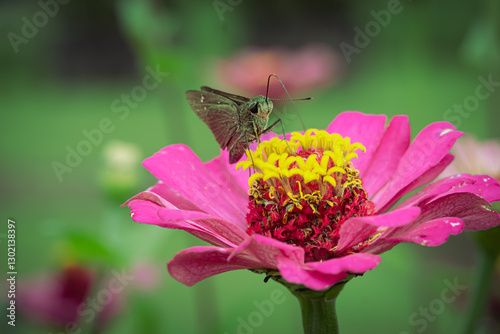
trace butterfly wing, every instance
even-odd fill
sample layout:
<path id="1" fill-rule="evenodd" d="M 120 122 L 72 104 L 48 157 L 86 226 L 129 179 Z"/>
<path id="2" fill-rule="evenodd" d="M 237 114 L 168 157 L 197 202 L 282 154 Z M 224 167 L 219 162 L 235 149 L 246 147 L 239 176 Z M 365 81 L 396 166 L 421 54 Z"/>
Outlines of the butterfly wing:
<path id="1" fill-rule="evenodd" d="M 201 89 L 203 91 L 210 92 L 226 98 L 234 102 L 238 105 L 242 104 L 249 101 L 251 99 L 242 96 L 229 93 L 215 89 L 206 86 L 202 86 Z"/>
<path id="2" fill-rule="evenodd" d="M 208 126 L 214 135 L 216 140 L 222 149 L 232 148 L 239 137 L 238 133 L 240 123 L 237 103 L 225 97 L 209 91 L 202 91 L 190 90 L 186 92 L 186 97 L 189 104 L 198 117 Z"/>
<path id="3" fill-rule="evenodd" d="M 242 143 L 240 145 L 236 145 L 233 149 L 229 151 L 229 163 L 232 164 L 233 164 L 239 161 L 244 154 L 246 150 L 246 145 Z"/>

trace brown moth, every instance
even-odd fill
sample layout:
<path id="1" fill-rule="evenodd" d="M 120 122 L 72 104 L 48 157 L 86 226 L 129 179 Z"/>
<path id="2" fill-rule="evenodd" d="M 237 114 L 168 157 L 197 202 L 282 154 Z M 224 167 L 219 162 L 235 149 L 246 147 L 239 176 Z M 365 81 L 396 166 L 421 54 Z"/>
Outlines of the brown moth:
<path id="1" fill-rule="evenodd" d="M 229 163 L 232 164 L 238 162 L 248 148 L 249 143 L 256 140 L 259 141 L 261 135 L 270 131 L 280 120 L 267 127 L 269 116 L 273 109 L 273 104 L 271 100 L 265 96 L 259 95 L 249 99 L 245 97 L 229 93 L 204 86 L 199 90 L 190 90 L 186 92 L 186 97 L 189 104 L 198 117 L 208 126 L 214 135 L 216 140 L 222 149 L 226 149 L 229 153 Z"/>

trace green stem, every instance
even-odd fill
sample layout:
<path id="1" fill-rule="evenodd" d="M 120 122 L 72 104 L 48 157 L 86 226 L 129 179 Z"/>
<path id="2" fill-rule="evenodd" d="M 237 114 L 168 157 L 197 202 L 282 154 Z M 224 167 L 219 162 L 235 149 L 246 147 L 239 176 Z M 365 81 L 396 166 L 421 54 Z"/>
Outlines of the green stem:
<path id="1" fill-rule="evenodd" d="M 336 299 L 326 299 L 324 295 L 316 298 L 312 298 L 303 294 L 298 293 L 294 295 L 298 298 L 300 305 L 302 314 L 304 334 L 335 334 L 339 332 L 335 305 Z"/>
<path id="2" fill-rule="evenodd" d="M 476 278 L 473 287 L 472 295 L 467 314 L 464 330 L 464 334 L 471 334 L 475 333 L 475 329 L 478 321 L 482 314 L 486 302 L 489 295 L 490 286 L 493 275 L 495 260 L 496 257 L 490 253 L 481 249 L 479 253 L 478 269 Z"/>
<path id="3" fill-rule="evenodd" d="M 303 324 L 304 334 L 335 334 L 339 333 L 338 323 L 335 304 L 336 299 L 346 284 L 353 276 L 349 276 L 329 289 L 321 291 L 310 290 L 302 285 L 291 284 L 278 275 L 274 276 L 270 275 L 274 280 L 283 285 L 298 299 L 301 309 Z"/>
<path id="4" fill-rule="evenodd" d="M 327 290 L 317 291 L 309 289 L 302 285 L 298 285 L 288 282 L 276 271 L 266 271 L 268 277 L 285 286 L 299 301 L 301 309 L 303 324 L 304 334 L 338 334 L 339 330 L 335 304 L 337 297 L 344 287 L 346 283 L 355 276 L 349 275 L 343 280 L 339 282 Z"/>

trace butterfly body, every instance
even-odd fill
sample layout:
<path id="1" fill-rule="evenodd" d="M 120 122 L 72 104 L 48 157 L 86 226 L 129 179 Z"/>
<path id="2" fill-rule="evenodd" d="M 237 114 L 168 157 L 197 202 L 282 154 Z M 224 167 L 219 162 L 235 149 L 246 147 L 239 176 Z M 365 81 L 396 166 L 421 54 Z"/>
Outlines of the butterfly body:
<path id="1" fill-rule="evenodd" d="M 197 115 L 210 129 L 213 133 L 218 143 L 222 149 L 227 149 L 229 153 L 229 163 L 236 163 L 244 154 L 250 142 L 260 139 L 261 135 L 271 130 L 278 122 L 267 128 L 269 116 L 273 109 L 273 105 L 272 101 L 264 96 L 259 95 L 249 99 L 245 97 L 224 92 L 204 86 L 199 91 L 195 90 L 190 90 L 186 92 L 186 97 L 192 109 Z"/>

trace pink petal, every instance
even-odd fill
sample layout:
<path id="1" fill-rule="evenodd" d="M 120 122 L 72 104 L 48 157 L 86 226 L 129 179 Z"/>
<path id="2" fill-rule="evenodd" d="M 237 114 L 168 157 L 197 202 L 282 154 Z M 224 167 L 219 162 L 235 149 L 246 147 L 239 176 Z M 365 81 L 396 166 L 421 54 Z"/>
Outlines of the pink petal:
<path id="1" fill-rule="evenodd" d="M 233 247 L 237 244 L 241 243 L 243 239 L 248 237 L 245 231 L 231 223 L 226 221 L 214 218 L 204 212 L 196 211 L 178 210 L 170 203 L 153 193 L 146 191 L 135 196 L 127 202 L 131 210 L 131 217 L 136 222 L 156 225 L 167 228 L 180 229 L 184 230 L 207 242 L 217 246 Z"/>
<path id="2" fill-rule="evenodd" d="M 487 229 L 495 226 L 500 225 L 500 216 L 495 212 L 488 209 L 489 203 L 477 195 L 469 193 L 454 193 L 428 203 L 419 204 L 422 210 L 420 216 L 412 223 L 408 225 L 390 230 L 383 234 L 380 239 L 376 240 L 362 251 L 366 252 L 378 254 L 386 251 L 392 248 L 396 243 L 391 243 L 391 238 L 396 238 L 401 235 L 411 235 L 413 230 L 418 230 L 420 225 L 427 223 L 429 221 L 439 220 L 452 221 L 457 218 L 463 222 L 464 230 L 478 230 Z M 443 238 L 449 236 L 445 230 Z"/>
<path id="3" fill-rule="evenodd" d="M 236 164 L 229 164 L 229 154 L 225 151 L 221 151 L 221 155 L 206 163 L 205 165 L 209 172 L 211 172 L 214 176 L 219 178 L 219 183 L 229 185 L 231 189 L 238 193 L 238 197 L 248 198 L 248 194 L 247 192 L 249 188 L 248 184 L 249 172 L 241 169 L 237 170 L 235 169 Z"/>
<path id="4" fill-rule="evenodd" d="M 422 206 L 422 213 L 417 222 L 423 222 L 439 218 L 450 217 L 460 218 L 464 224 L 464 230 L 469 231 L 485 230 L 500 225 L 500 215 L 496 212 L 490 209 L 489 203 L 484 199 L 477 195 L 470 193 L 454 193 L 435 200 Z"/>
<path id="5" fill-rule="evenodd" d="M 430 125 L 425 128 L 418 134 L 413 142 L 401 159 L 395 174 L 386 186 L 382 187 L 378 193 L 372 196 L 372 201 L 376 202 L 378 208 L 383 207 L 392 200 L 395 194 L 401 194 L 400 192 L 414 181 L 439 164 L 446 156 L 448 152 L 458 137 L 460 137 L 463 133 L 455 130 L 455 128 L 452 124 L 445 122 L 438 122 Z"/>
<path id="6" fill-rule="evenodd" d="M 358 220 L 357 218 L 349 218 L 341 227 L 339 234 L 339 240 L 335 252 L 339 254 L 349 247 L 356 245 L 365 240 L 370 236 L 374 234 L 377 229 L 374 225 L 369 224 L 362 220 Z"/>
<path id="7" fill-rule="evenodd" d="M 286 244 L 277 240 L 253 233 L 250 238 L 246 240 L 235 249 L 231 255 L 231 257 L 243 257 L 252 259 L 261 263 L 263 267 L 275 268 L 277 267 L 276 258 L 279 256 L 283 256 L 289 258 L 298 263 L 304 263 L 304 250 L 298 247 Z"/>
<path id="8" fill-rule="evenodd" d="M 231 223 L 211 216 L 201 212 L 176 210 L 172 210 L 164 208 L 158 208 L 158 216 L 161 218 L 162 222 L 161 226 L 169 228 L 177 228 L 189 231 L 189 232 L 196 231 L 210 235 L 218 241 L 215 245 L 221 245 L 220 242 L 229 247 L 234 247 L 239 244 L 249 237 L 246 231 Z"/>
<path id="9" fill-rule="evenodd" d="M 146 190 L 136 195 L 129 199 L 123 204 L 120 206 L 122 207 L 126 205 L 130 206 L 129 204 L 133 201 L 137 200 L 141 200 L 150 201 L 156 204 L 157 206 L 173 208 L 177 207 L 157 194 L 152 192 L 148 190 Z M 193 206 L 193 208 L 198 208 L 195 206 Z M 197 210 L 200 211 L 202 210 Z"/>
<path id="10" fill-rule="evenodd" d="M 369 115 L 358 112 L 343 112 L 336 117 L 326 129 L 330 133 L 337 133 L 345 137 L 346 136 L 350 137 L 351 143 L 358 142 L 364 145 L 366 149 L 366 153 L 358 151 L 358 158 L 352 161 L 355 168 L 359 169 L 361 176 L 369 164 L 379 144 L 384 132 L 386 120 L 386 115 Z"/>
<path id="11" fill-rule="evenodd" d="M 343 279 L 347 277 L 347 273 L 343 272 L 338 274 L 327 274 L 314 270 L 309 270 L 302 265 L 286 257 L 278 257 L 277 262 L 280 273 L 284 279 L 291 283 L 297 284 L 301 284 L 311 289 L 320 291 L 332 286 Z"/>
<path id="12" fill-rule="evenodd" d="M 440 218 L 426 222 L 409 231 L 396 236 L 384 239 L 388 241 L 397 243 L 402 242 L 410 242 L 426 246 L 438 246 L 447 241 L 450 235 L 456 235 L 462 232 L 463 228 L 463 223 L 461 219 L 450 217 Z"/>
<path id="13" fill-rule="evenodd" d="M 363 183 L 364 188 L 370 196 L 378 191 L 393 175 L 398 165 L 400 159 L 409 146 L 411 138 L 411 134 L 409 122 L 407 116 L 394 116 L 391 121 L 384 134 L 381 141 L 374 154 L 368 167 L 362 175 Z"/>
<path id="14" fill-rule="evenodd" d="M 135 222 L 156 225 L 160 225 L 163 223 L 159 217 L 157 212 L 160 207 L 157 203 L 147 200 L 138 200 L 132 199 L 128 204 L 131 211 L 131 217 Z"/>
<path id="15" fill-rule="evenodd" d="M 398 206 L 398 208 L 416 205 L 425 201 L 432 200 L 454 193 L 463 192 L 469 192 L 481 196 L 490 203 L 496 201 L 500 200 L 500 185 L 498 181 L 490 176 L 480 175 L 459 174 L 442 179 L 430 184 L 413 196 Z"/>
<path id="16" fill-rule="evenodd" d="M 453 160 L 453 156 L 451 154 L 447 154 L 442 160 L 435 165 L 431 167 L 425 172 L 419 176 L 411 182 L 406 186 L 393 195 L 388 197 L 389 201 L 385 203 L 381 202 L 376 202 L 376 210 L 379 212 L 384 212 L 388 210 L 399 200 L 405 195 L 435 179 L 451 162 Z"/>
<path id="17" fill-rule="evenodd" d="M 182 196 L 174 189 L 168 185 L 160 181 L 152 187 L 147 190 L 152 193 L 156 194 L 163 199 L 167 201 L 179 209 L 194 211 L 202 211 L 198 206 L 189 200 Z"/>
<path id="18" fill-rule="evenodd" d="M 144 167 L 150 171 L 154 176 L 177 191 L 180 195 L 194 203 L 206 212 L 225 220 L 232 222 L 240 226 L 246 226 L 245 213 L 242 208 L 246 208 L 247 202 L 247 196 L 242 196 L 240 191 L 235 191 L 230 185 L 218 182 L 224 179 L 221 175 L 213 175 L 195 154 L 187 146 L 178 144 L 166 147 L 161 150 L 143 162 Z M 226 174 L 228 180 L 232 175 Z"/>
<path id="19" fill-rule="evenodd" d="M 471 176 L 466 174 L 462 174 L 451 177 L 445 178 L 429 184 L 420 191 L 414 195 L 409 198 L 398 206 L 398 208 L 402 208 L 407 207 L 414 206 L 428 199 L 434 198 L 440 194 L 448 194 L 448 192 L 455 188 L 459 189 L 466 184 L 470 184 L 475 182 Z"/>
<path id="20" fill-rule="evenodd" d="M 335 252 L 340 253 L 349 247 L 354 246 L 363 241 L 370 236 L 380 227 L 395 227 L 407 225 L 416 219 L 420 213 L 420 208 L 416 207 L 407 208 L 393 211 L 384 214 L 371 216 L 350 218 L 341 226 L 339 234 L 340 234 L 339 240 Z"/>
<path id="21" fill-rule="evenodd" d="M 380 257 L 372 254 L 359 253 L 319 262 L 309 262 L 304 265 L 286 257 L 278 257 L 277 261 L 280 274 L 289 282 L 296 284 L 301 284 L 313 290 L 323 290 L 332 286 L 347 277 L 347 273 L 357 274 L 361 274 L 376 267 L 380 261 Z"/>
<path id="22" fill-rule="evenodd" d="M 167 264 L 168 270 L 172 277 L 186 285 L 191 286 L 208 277 L 225 272 L 233 270 L 255 268 L 259 268 L 260 264 L 250 260 L 238 257 L 230 260 L 231 249 L 223 248 L 216 248 L 208 246 L 206 247 L 195 247 L 183 250 L 175 255 Z"/>
<path id="23" fill-rule="evenodd" d="M 233 243 L 228 241 L 227 239 L 218 235 L 213 231 L 193 222 L 183 221 L 172 223 L 166 223 L 158 216 L 158 211 L 161 207 L 154 202 L 143 200 L 133 200 L 128 204 L 131 209 L 131 216 L 133 220 L 139 223 L 143 223 L 161 226 L 162 227 L 184 230 L 197 237 L 207 242 L 217 246 L 227 246 L 232 247 Z"/>
<path id="24" fill-rule="evenodd" d="M 175 209 L 180 209 L 192 211 L 203 211 L 193 203 L 178 194 L 176 191 L 159 181 L 156 185 L 134 196 L 121 205 L 121 207 L 127 205 L 131 208 L 130 202 L 138 200 L 149 201 L 153 203 L 158 207 L 163 207 Z M 140 218 L 137 216 L 134 220 L 141 223 L 157 224 L 161 223 L 156 214 L 156 212 L 150 213 L 150 222 L 147 217 Z M 137 212 L 131 209 L 131 216 L 133 217 L 138 214 L 145 214 L 148 212 Z"/>
<path id="25" fill-rule="evenodd" d="M 397 245 L 397 243 L 385 240 L 384 238 L 380 237 L 373 242 L 361 251 L 364 253 L 375 254 L 381 254 L 391 249 L 395 246 Z"/>
<path id="26" fill-rule="evenodd" d="M 467 192 L 475 194 L 480 196 L 486 200 L 491 203 L 500 200 L 500 185 L 498 180 L 489 176 L 485 175 L 476 175 L 472 176 L 465 174 L 461 174 L 454 177 L 471 177 L 475 182 L 463 184 L 459 187 L 455 187 L 445 194 L 441 194 L 438 198 L 448 194 L 460 192 Z"/>
<path id="27" fill-rule="evenodd" d="M 318 262 L 311 262 L 307 263 L 308 267 L 322 273 L 329 274 L 338 274 L 344 272 L 355 274 L 361 274 L 376 267 L 382 259 L 377 255 L 370 254 L 364 253 L 355 253 L 349 255 L 324 261 Z"/>

